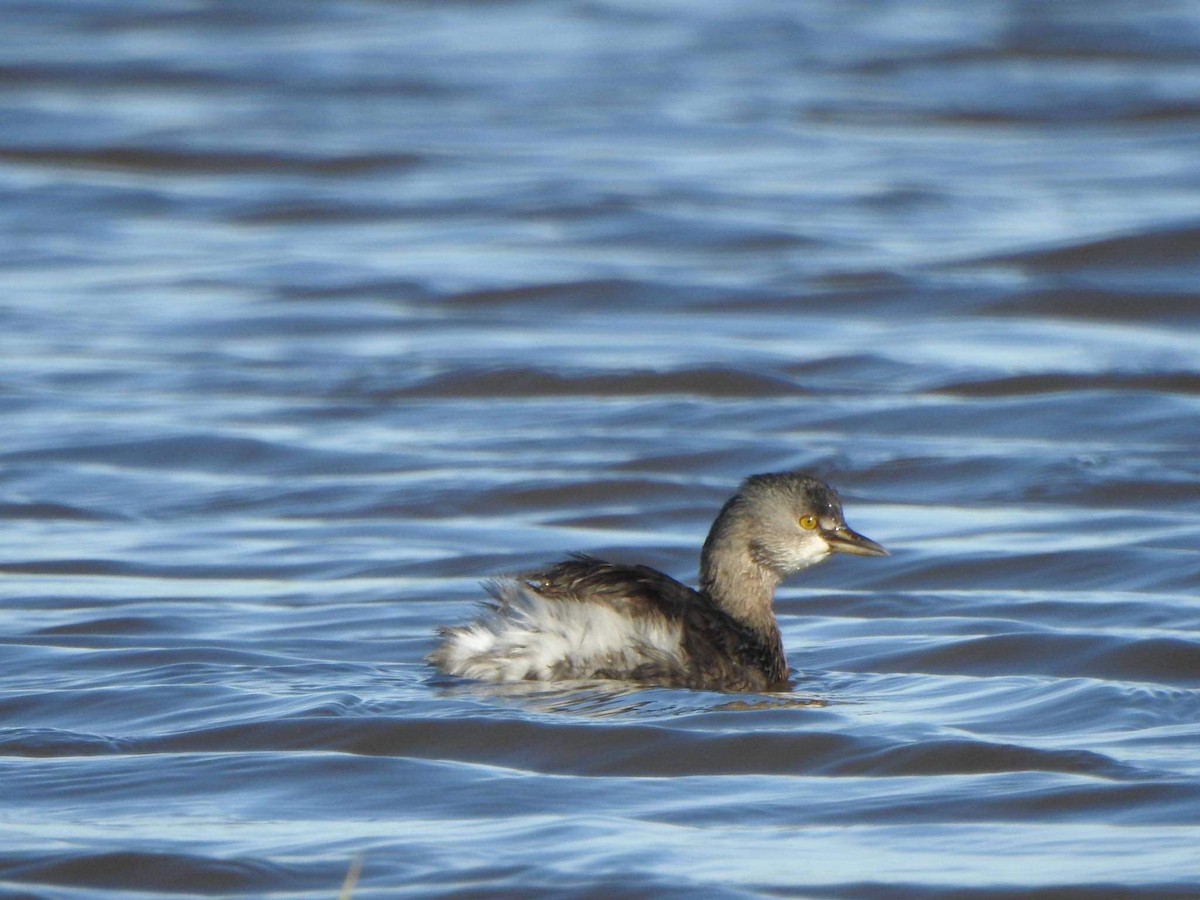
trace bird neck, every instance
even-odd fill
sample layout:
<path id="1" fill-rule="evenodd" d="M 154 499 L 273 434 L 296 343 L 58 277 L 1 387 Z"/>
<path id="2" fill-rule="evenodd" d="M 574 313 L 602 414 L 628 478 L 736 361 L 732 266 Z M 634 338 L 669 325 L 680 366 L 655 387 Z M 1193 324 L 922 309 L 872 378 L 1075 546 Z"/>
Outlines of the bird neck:
<path id="1" fill-rule="evenodd" d="M 778 628 L 772 608 L 775 591 L 782 579 L 782 574 L 757 562 L 751 547 L 733 539 L 734 535 L 711 535 L 705 545 L 701 560 L 700 587 L 724 612 L 768 639 L 778 640 Z"/>

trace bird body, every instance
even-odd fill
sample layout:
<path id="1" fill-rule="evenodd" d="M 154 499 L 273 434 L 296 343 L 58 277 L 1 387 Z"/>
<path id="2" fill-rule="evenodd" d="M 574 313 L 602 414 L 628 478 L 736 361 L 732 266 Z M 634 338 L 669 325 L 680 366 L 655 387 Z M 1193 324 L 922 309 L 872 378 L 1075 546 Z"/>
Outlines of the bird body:
<path id="1" fill-rule="evenodd" d="M 702 550 L 699 591 L 647 566 L 616 564 L 579 554 L 541 571 L 487 584 L 491 600 L 475 622 L 442 630 L 442 642 L 429 659 L 442 672 L 485 681 L 610 679 L 722 691 L 767 691 L 788 688 L 788 666 L 771 604 L 775 589 L 786 576 L 823 560 L 833 552 L 886 556 L 884 548 L 846 527 L 837 493 L 818 478 L 794 472 L 750 476 L 718 514 Z"/>

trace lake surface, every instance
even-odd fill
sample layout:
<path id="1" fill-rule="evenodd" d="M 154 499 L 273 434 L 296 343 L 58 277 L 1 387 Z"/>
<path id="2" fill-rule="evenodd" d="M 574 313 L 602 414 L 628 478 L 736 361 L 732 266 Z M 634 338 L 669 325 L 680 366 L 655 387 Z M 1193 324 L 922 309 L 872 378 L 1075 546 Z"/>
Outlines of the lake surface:
<path id="1" fill-rule="evenodd" d="M 92 900 L 153 896 L 335 898 L 356 858 L 363 866 L 352 896 L 967 898 L 1200 897 L 1200 10 L 1187 2 L 552 2 L 96 3 L 8 3 L 0 59 L 0 590 L 0 896 Z M 794 695 L 736 696 L 611 684 L 483 686 L 436 675 L 425 663 L 437 627 L 471 617 L 482 579 L 546 563 L 573 549 L 650 563 L 690 582 L 710 519 L 746 473 L 810 469 L 841 489 L 850 524 L 891 548 L 891 559 L 837 559 L 788 583 L 776 605 L 797 684 Z"/>

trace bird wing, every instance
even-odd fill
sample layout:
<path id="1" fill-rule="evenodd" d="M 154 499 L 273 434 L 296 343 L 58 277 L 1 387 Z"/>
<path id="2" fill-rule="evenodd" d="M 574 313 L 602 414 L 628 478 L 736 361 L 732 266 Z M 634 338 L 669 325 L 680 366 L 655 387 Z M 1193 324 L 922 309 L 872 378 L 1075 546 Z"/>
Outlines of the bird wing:
<path id="1" fill-rule="evenodd" d="M 547 569 L 527 575 L 523 580 L 530 588 L 548 599 L 565 602 L 600 602 L 631 618 L 655 618 L 679 625 L 681 659 L 676 661 L 673 677 L 664 680 L 696 687 L 718 687 L 728 690 L 760 690 L 777 687 L 787 679 L 787 671 L 777 633 L 764 642 L 764 636 L 734 619 L 706 596 L 659 571 L 647 566 L 616 564 L 578 553 Z"/>
<path id="2" fill-rule="evenodd" d="M 526 574 L 520 579 L 541 595 L 553 600 L 597 602 L 610 605 L 624 614 L 636 617 L 658 615 L 674 622 L 683 618 L 690 606 L 708 603 L 698 592 L 662 572 L 646 566 L 613 563 L 583 554 L 573 554 L 568 558 L 544 570 Z"/>

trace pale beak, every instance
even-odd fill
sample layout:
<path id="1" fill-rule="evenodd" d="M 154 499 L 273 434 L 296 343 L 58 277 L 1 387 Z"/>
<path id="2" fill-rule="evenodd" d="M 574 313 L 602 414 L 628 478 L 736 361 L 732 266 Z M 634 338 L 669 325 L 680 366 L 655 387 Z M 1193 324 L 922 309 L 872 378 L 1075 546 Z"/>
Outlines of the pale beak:
<path id="1" fill-rule="evenodd" d="M 843 524 L 835 529 L 827 530 L 822 530 L 821 534 L 832 551 L 861 556 L 890 556 L 889 552 L 880 544 L 858 533 Z"/>

